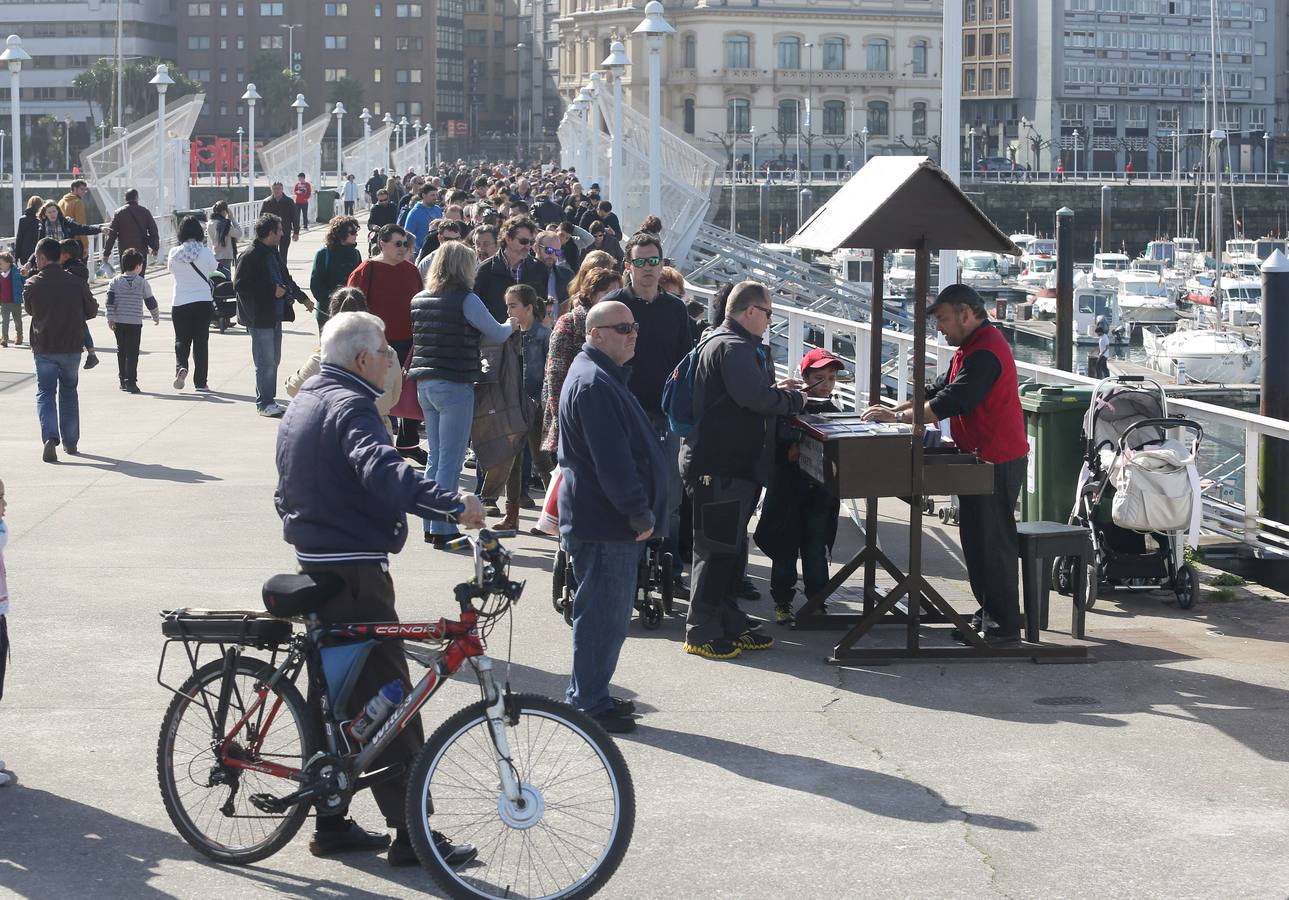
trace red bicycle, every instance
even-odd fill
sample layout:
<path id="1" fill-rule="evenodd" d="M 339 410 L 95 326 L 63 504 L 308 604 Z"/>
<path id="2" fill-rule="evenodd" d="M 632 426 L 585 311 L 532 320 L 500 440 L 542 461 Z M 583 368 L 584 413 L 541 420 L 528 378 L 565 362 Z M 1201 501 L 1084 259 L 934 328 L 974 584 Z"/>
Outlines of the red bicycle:
<path id="1" fill-rule="evenodd" d="M 418 857 L 441 887 L 452 897 L 589 897 L 608 881 L 624 856 L 634 828 L 635 800 L 632 780 L 618 747 L 591 718 L 564 703 L 497 685 L 485 646 L 487 636 L 519 597 L 524 586 L 509 579 L 509 554 L 487 530 L 455 543 L 473 548 L 475 576 L 454 589 L 462 617 L 433 623 L 322 623 L 315 612 L 339 585 L 326 575 L 277 575 L 265 585 L 265 604 L 274 616 L 255 611 L 217 612 L 186 609 L 164 612 L 162 668 L 171 643 L 182 643 L 193 673 L 177 690 L 157 680 L 175 693 L 164 718 L 158 748 L 158 773 L 164 805 L 177 830 L 190 845 L 218 862 L 246 864 L 271 856 L 290 841 L 313 808 L 324 814 L 343 815 L 356 792 L 403 774 L 401 766 L 370 770 L 374 761 L 451 675 L 468 663 L 477 676 L 482 698 L 449 717 L 426 742 L 408 779 L 407 824 Z M 361 667 L 365 648 L 386 640 L 403 640 L 408 657 L 426 667 L 426 674 L 362 742 L 336 710 L 348 708 L 344 685 Z M 457 871 L 448 865 L 432 837 L 431 827 L 478 848 L 477 860 Z M 315 705 L 307 704 L 295 682 L 304 674 Z M 219 656 L 199 666 L 202 649 L 218 646 Z M 304 631 L 296 633 L 288 617 L 303 617 Z M 268 660 L 245 654 L 251 647 L 271 654 Z"/>

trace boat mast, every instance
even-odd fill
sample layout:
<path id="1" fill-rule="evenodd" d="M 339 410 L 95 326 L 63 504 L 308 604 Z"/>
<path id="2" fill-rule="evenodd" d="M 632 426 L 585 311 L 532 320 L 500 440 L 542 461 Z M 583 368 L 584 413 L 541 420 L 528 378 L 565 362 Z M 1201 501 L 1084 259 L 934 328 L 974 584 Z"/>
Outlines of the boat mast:
<path id="1" fill-rule="evenodd" d="M 1219 91 L 1217 81 L 1217 70 L 1218 40 L 1216 0 L 1210 0 L 1210 87 L 1212 122 L 1209 136 L 1213 154 L 1213 187 L 1211 220 L 1213 233 L 1213 247 L 1215 263 L 1215 310 L 1220 299 L 1220 280 L 1222 259 L 1221 196 L 1221 142 L 1225 137 L 1218 124 L 1218 105 Z"/>

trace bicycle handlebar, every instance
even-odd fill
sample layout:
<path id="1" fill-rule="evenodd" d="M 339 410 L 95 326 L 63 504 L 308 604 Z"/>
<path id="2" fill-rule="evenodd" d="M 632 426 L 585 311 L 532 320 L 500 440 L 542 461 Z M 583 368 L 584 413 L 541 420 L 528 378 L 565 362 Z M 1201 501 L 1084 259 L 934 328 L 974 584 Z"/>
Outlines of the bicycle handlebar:
<path id="1" fill-rule="evenodd" d="M 510 554 L 500 543 L 500 538 L 514 536 L 517 532 L 513 530 L 494 530 L 482 528 L 476 537 L 466 534 L 444 544 L 445 551 L 458 552 L 471 547 L 474 564 L 474 580 L 468 585 L 463 585 L 458 591 L 458 598 L 464 612 L 472 596 L 497 592 L 509 593 L 511 583 L 505 577 Z M 485 570 L 485 564 L 490 568 L 490 572 Z"/>

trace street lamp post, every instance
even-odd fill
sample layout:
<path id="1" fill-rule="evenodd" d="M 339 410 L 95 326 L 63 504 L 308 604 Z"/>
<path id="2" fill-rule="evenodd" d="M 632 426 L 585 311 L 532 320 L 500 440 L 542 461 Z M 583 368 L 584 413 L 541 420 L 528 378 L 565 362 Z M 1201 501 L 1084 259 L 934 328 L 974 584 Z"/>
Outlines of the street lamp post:
<path id="1" fill-rule="evenodd" d="M 601 66 L 609 70 L 614 86 L 614 121 L 611 139 L 611 150 L 609 186 L 612 206 L 617 210 L 619 216 L 625 215 L 625 195 L 623 153 L 624 152 L 622 82 L 626 67 L 632 63 L 625 53 L 625 45 L 620 41 L 615 41 L 611 44 L 610 53 L 602 62 Z"/>
<path id="2" fill-rule="evenodd" d="M 244 131 L 243 127 L 239 125 L 236 132 L 238 137 L 237 172 L 239 182 L 243 176 L 243 164 L 244 154 L 243 143 Z"/>
<path id="3" fill-rule="evenodd" d="M 255 183 L 255 104 L 261 98 L 254 83 L 249 83 L 241 99 L 248 105 L 248 144 L 247 148 L 248 172 L 248 202 L 252 202 L 256 199 L 254 193 Z"/>
<path id="4" fill-rule="evenodd" d="M 409 121 L 406 116 L 402 116 L 399 121 L 398 125 L 399 133 L 399 145 L 400 149 L 406 147 L 407 143 L 406 138 L 406 131 L 409 124 Z"/>
<path id="5" fill-rule="evenodd" d="M 427 151 L 429 155 L 429 164 L 432 170 L 437 166 L 437 147 L 434 129 L 432 125 L 427 126 L 429 137 Z"/>
<path id="6" fill-rule="evenodd" d="M 4 143 L 5 133 L 3 129 L 0 129 L 0 179 L 2 179 L 4 164 Z"/>
<path id="7" fill-rule="evenodd" d="M 749 123 L 749 141 L 751 150 L 750 157 L 750 184 L 756 184 L 756 171 L 757 173 L 755 151 L 756 153 L 755 126 Z"/>
<path id="8" fill-rule="evenodd" d="M 517 150 L 517 155 L 523 155 L 523 129 L 522 106 L 523 82 L 522 50 L 528 45 L 519 41 L 516 45 L 516 90 L 516 107 L 515 134 Z"/>
<path id="9" fill-rule="evenodd" d="M 973 125 L 968 131 L 969 143 L 969 151 L 968 164 L 974 176 L 976 162 L 975 141 L 976 133 Z"/>
<path id="10" fill-rule="evenodd" d="M 333 114 L 336 118 L 337 132 L 336 146 L 337 150 L 337 189 L 342 191 L 344 184 L 343 139 L 343 118 L 347 111 L 342 102 L 337 101 L 333 108 Z"/>
<path id="11" fill-rule="evenodd" d="M 861 128 L 860 135 L 862 143 L 863 160 L 861 165 L 866 165 L 868 157 L 867 144 L 869 134 L 870 133 L 866 125 Z"/>
<path id="12" fill-rule="evenodd" d="M 601 75 L 597 72 L 593 72 L 590 77 L 590 86 L 583 89 L 583 96 L 587 100 L 589 113 L 588 122 L 591 137 L 590 144 L 591 154 L 589 164 L 589 171 L 590 183 L 597 183 L 601 177 L 600 168 L 600 147 L 601 129 L 599 115 L 599 104 L 598 100 L 601 88 Z"/>
<path id="13" fill-rule="evenodd" d="M 297 134 L 296 138 L 297 160 L 297 172 L 304 172 L 304 150 L 303 119 L 304 111 L 310 106 L 301 92 L 290 106 L 297 111 Z"/>
<path id="14" fill-rule="evenodd" d="M 168 154 L 166 146 L 166 89 L 175 82 L 168 72 L 168 67 L 164 64 L 157 64 L 154 77 L 148 82 L 156 87 L 158 98 L 157 139 L 158 147 L 158 184 L 159 210 L 163 219 L 167 216 L 167 202 L 166 163 Z"/>
<path id="15" fill-rule="evenodd" d="M 1079 155 L 1081 139 L 1081 134 L 1079 130 L 1075 129 L 1072 136 L 1074 140 L 1073 171 L 1072 175 L 1074 180 L 1077 180 L 1078 169 L 1079 165 Z"/>
<path id="16" fill-rule="evenodd" d="M 1264 148 L 1264 182 L 1269 180 L 1269 143 L 1270 135 L 1268 131 L 1264 130 L 1263 134 Z"/>
<path id="17" fill-rule="evenodd" d="M 20 215 L 22 210 L 22 169 L 21 146 L 20 101 L 20 76 L 23 63 L 30 60 L 32 56 L 23 49 L 21 38 L 15 34 L 10 34 L 6 41 L 6 49 L 0 55 L 0 60 L 6 62 L 10 75 L 12 160 L 12 191 L 13 235 L 17 235 Z"/>
<path id="18" fill-rule="evenodd" d="M 370 130 L 370 121 L 372 117 L 369 109 L 364 107 L 359 116 L 362 123 L 363 132 L 362 155 L 363 164 L 362 171 L 365 178 L 366 169 L 370 167 L 370 150 L 369 146 Z"/>
<path id="19" fill-rule="evenodd" d="M 293 75 L 296 73 L 293 49 L 293 41 L 294 31 L 296 28 L 303 27 L 301 22 L 293 24 L 280 24 L 279 27 L 288 30 L 288 69 Z"/>
<path id="20" fill-rule="evenodd" d="M 70 172 L 70 130 L 71 118 L 69 114 L 64 118 L 65 132 L 65 171 Z"/>
<path id="21" fill-rule="evenodd" d="M 384 141 L 384 154 L 386 167 L 394 174 L 393 170 L 392 155 L 389 144 L 394 138 L 392 135 Z M 391 128 L 395 122 L 392 117 L 388 112 L 383 115 L 382 123 L 386 128 Z"/>
<path id="22" fill-rule="evenodd" d="M 649 104 L 650 150 L 649 157 L 650 179 L 649 212 L 659 216 L 662 212 L 662 170 L 663 166 L 661 136 L 662 129 L 661 114 L 661 52 L 666 35 L 675 33 L 675 29 L 665 20 L 663 4 L 657 0 L 650 0 L 645 7 L 645 18 L 632 32 L 645 35 L 649 54 Z"/>

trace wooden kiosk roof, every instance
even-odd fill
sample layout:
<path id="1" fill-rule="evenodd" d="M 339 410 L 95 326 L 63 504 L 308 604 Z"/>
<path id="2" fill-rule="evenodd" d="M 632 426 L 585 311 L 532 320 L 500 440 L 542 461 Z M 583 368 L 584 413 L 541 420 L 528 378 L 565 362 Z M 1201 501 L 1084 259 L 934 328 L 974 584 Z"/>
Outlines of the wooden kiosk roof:
<path id="1" fill-rule="evenodd" d="M 939 166 L 926 157 L 883 156 L 871 159 L 786 242 L 791 246 L 828 252 L 841 248 L 911 248 L 923 243 L 928 250 L 978 250 L 1019 256 L 1021 251 L 961 190 Z"/>

